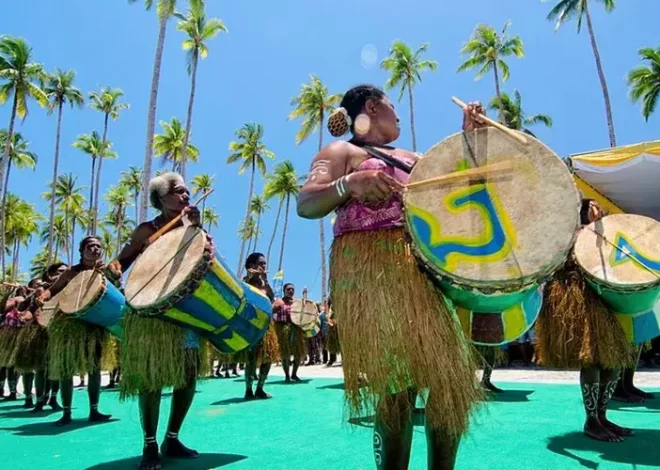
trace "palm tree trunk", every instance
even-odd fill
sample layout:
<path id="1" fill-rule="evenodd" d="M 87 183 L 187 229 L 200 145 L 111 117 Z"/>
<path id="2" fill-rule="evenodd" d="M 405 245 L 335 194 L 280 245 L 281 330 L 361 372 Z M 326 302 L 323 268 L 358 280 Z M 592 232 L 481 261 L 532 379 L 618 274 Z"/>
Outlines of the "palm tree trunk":
<path id="1" fill-rule="evenodd" d="M 70 258 L 73 259 L 74 258 L 75 250 L 75 239 L 76 225 L 76 218 L 75 215 L 72 219 L 71 243 L 71 245 L 70 249 L 71 253 L 71 254 Z"/>
<path id="2" fill-rule="evenodd" d="M 203 200 L 202 203 L 202 208 L 200 216 L 200 223 L 202 226 L 203 227 L 204 218 L 205 204 L 205 200 Z"/>
<path id="3" fill-rule="evenodd" d="M 5 179 L 5 173 L 9 163 L 9 155 L 13 138 L 14 128 L 17 106 L 17 93 L 14 93 L 14 97 L 7 135 L 7 140 L 3 154 L 2 159 L 0 159 L 0 186 L 0 195 L 1 193 L 4 201 L 7 188 L 5 183 L 3 186 Z M 4 213 L 5 204 L 0 205 L 0 255 L 2 274 L 2 279 L 4 279 L 6 271 L 6 263 L 5 248 L 6 244 L 5 223 L 5 211 Z"/>
<path id="4" fill-rule="evenodd" d="M 256 169 L 256 164 L 253 158 L 251 173 L 249 189 L 245 219 L 244 223 L 244 227 L 246 227 L 250 216 L 250 207 L 253 191 L 254 181 Z M 239 256 L 237 272 L 237 276 L 240 278 L 242 273 L 244 252 L 245 251 L 246 241 L 244 237 L 243 238 Z"/>
<path id="5" fill-rule="evenodd" d="M 148 185 L 151 177 L 152 164 L 154 131 L 159 83 L 168 17 L 164 14 L 159 20 L 159 32 L 154 63 L 149 103 L 147 124 L 145 158 L 143 168 L 143 178 L 142 201 L 140 208 L 140 220 L 137 222 L 142 222 L 146 221 L 149 205 Z"/>
<path id="6" fill-rule="evenodd" d="M 327 298 L 327 287 L 328 283 L 327 272 L 327 261 L 326 250 L 324 218 L 319 219 L 319 228 L 321 259 L 321 289 L 322 297 L 321 302 L 324 306 Z M 319 131 L 319 153 L 322 151 L 323 143 L 324 109 L 321 109 L 320 116 L 320 121 L 321 123 Z"/>
<path id="7" fill-rule="evenodd" d="M 136 228 L 138 224 L 139 214 L 139 191 L 135 193 L 135 216 L 136 214 L 135 222 Z"/>
<path id="8" fill-rule="evenodd" d="M 498 118 L 500 123 L 506 125 L 504 117 L 504 110 L 499 81 L 499 78 L 497 62 L 494 62 L 493 67 L 495 83 L 496 94 L 499 104 L 499 114 Z"/>
<path id="9" fill-rule="evenodd" d="M 277 231 L 280 217 L 284 202 L 284 198 L 280 198 L 280 202 L 278 206 L 278 210 L 272 235 L 269 242 L 267 253 L 267 264 L 270 264 L 269 259 L 270 259 L 270 255 Z"/>
<path id="10" fill-rule="evenodd" d="M 613 121 L 613 117 L 610 98 L 607 84 L 602 66 L 601 58 L 599 52 L 596 41 L 590 14 L 588 7 L 588 2 L 585 2 L 584 6 L 589 34 L 597 68 L 598 75 L 604 98 L 610 145 L 612 147 L 616 147 L 616 140 Z"/>
<path id="11" fill-rule="evenodd" d="M 4 181 L 4 189 L 2 197 L 2 207 L 6 207 L 6 202 L 8 194 L 8 189 L 9 179 L 11 167 L 11 158 L 9 158 L 7 164 L 7 168 Z M 5 274 L 4 269 L 4 263 L 3 266 L 3 279 Z M 3 249 L 3 263 L 5 254 Z M 12 272 L 12 276 L 14 276 L 16 272 Z M 3 234 L 4 236 L 4 231 Z M 4 242 L 3 245 L 4 247 Z"/>
<path id="12" fill-rule="evenodd" d="M 121 213 L 120 212 L 118 217 L 117 224 L 117 255 L 121 250 L 122 246 L 121 233 L 122 235 L 123 225 L 123 217 Z M 118 210 L 119 212 L 119 207 Z"/>
<path id="13" fill-rule="evenodd" d="M 191 85 L 187 113 L 187 119 L 182 151 L 181 172 L 182 177 L 185 179 L 187 149 L 191 127 L 193 107 L 195 97 L 196 85 L 196 78 L 198 62 L 198 50 L 195 50 L 192 57 L 191 76 Z"/>
<path id="14" fill-rule="evenodd" d="M 286 207 L 284 217 L 284 222 L 282 238 L 280 254 L 278 266 L 278 271 L 282 271 L 283 261 L 284 249 L 285 247 L 286 233 L 288 225 L 288 219 L 290 200 L 290 195 L 286 195 Z"/>
<path id="15" fill-rule="evenodd" d="M 92 222 L 92 235 L 96 235 L 98 221 L 99 203 L 99 195 L 101 183 L 101 177 L 103 157 L 106 150 L 107 137 L 108 123 L 109 114 L 105 114 L 104 123 L 104 127 L 102 139 L 102 154 L 100 155 L 99 162 L 97 170 L 95 187 L 94 204 L 94 214 Z"/>
<path id="16" fill-rule="evenodd" d="M 410 114 L 410 120 L 411 128 L 412 142 L 413 152 L 417 152 L 416 139 L 415 129 L 414 122 L 414 107 L 413 100 L 412 85 L 409 79 L 407 85 L 409 98 Z"/>
<path id="17" fill-rule="evenodd" d="M 18 268 L 19 262 L 19 241 L 17 237 L 15 237 L 14 244 L 12 252 L 12 275 L 11 282 L 15 282 L 17 275 Z"/>
<path id="18" fill-rule="evenodd" d="M 87 234 L 90 235 L 92 229 L 94 214 L 93 215 L 94 201 L 94 191 L 95 171 L 96 157 L 92 155 L 91 179 L 90 178 L 89 207 L 89 217 L 91 218 Z"/>
<path id="19" fill-rule="evenodd" d="M 66 244 L 67 246 L 66 247 L 67 255 L 69 259 L 69 264 L 72 265 L 73 263 L 73 256 L 74 258 L 73 249 L 73 243 L 69 244 L 66 236 L 66 232 L 64 235 L 66 240 L 67 240 Z M 69 215 L 67 210 L 65 210 L 64 213 L 64 229 L 65 231 L 69 229 Z"/>
<path id="20" fill-rule="evenodd" d="M 58 108 L 58 113 L 56 133 L 55 151 L 54 155 L 53 172 L 50 207 L 49 222 L 49 232 L 47 254 L 47 265 L 54 261 L 53 251 L 54 231 L 55 204 L 56 186 L 58 173 L 60 141 L 61 135 L 61 127 L 63 107 L 63 103 L 60 101 Z"/>
<path id="21" fill-rule="evenodd" d="M 261 213 L 260 213 L 258 214 L 257 215 L 256 228 L 254 236 L 254 244 L 253 251 L 257 251 L 257 242 L 258 244 L 260 225 Z"/>

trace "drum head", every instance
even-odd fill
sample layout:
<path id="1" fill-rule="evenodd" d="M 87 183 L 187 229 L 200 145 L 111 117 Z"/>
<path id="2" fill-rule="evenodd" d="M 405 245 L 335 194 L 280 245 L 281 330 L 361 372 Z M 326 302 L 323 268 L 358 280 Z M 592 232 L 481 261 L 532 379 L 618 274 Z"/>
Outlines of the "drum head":
<path id="1" fill-rule="evenodd" d="M 630 214 L 614 214 L 605 217 L 581 230 L 577 238 L 574 251 L 577 263 L 587 274 L 597 282 L 618 289 L 638 289 L 649 288 L 660 284 L 660 222 L 648 217 Z"/>
<path id="2" fill-rule="evenodd" d="M 547 274 L 563 263 L 572 246 L 578 224 L 579 194 L 568 168 L 550 149 L 534 138 L 527 136 L 528 145 L 521 143 L 495 128 L 487 127 L 475 131 L 453 135 L 431 148 L 413 169 L 410 179 L 412 183 L 467 169 L 508 161 L 514 169 L 483 176 L 482 181 L 462 179 L 428 185 L 408 190 L 404 197 L 407 225 L 413 239 L 416 253 L 432 271 L 459 284 L 475 287 L 505 288 L 530 284 Z"/>
<path id="3" fill-rule="evenodd" d="M 105 290 L 105 286 L 106 280 L 104 275 L 95 270 L 86 270 L 80 272 L 77 276 L 72 279 L 62 291 L 59 305 L 59 309 L 64 313 L 69 314 L 81 313 L 94 305 Z"/>
<path id="4" fill-rule="evenodd" d="M 37 322 L 43 327 L 48 327 L 54 316 L 58 308 L 62 292 L 60 292 L 54 296 L 48 301 L 44 304 L 40 310 L 37 315 Z"/>
<path id="5" fill-rule="evenodd" d="M 294 299 L 291 308 L 290 314 L 292 323 L 301 327 L 308 325 L 312 325 L 318 319 L 318 310 L 315 303 L 310 300 Z"/>
<path id="6" fill-rule="evenodd" d="M 126 283 L 125 293 L 127 304 L 136 309 L 143 309 L 157 306 L 161 302 L 166 301 L 187 287 L 199 267 L 205 265 L 204 252 L 207 241 L 205 232 L 198 228 L 189 226 L 177 228 L 165 234 L 148 247 L 139 257 L 130 273 Z"/>

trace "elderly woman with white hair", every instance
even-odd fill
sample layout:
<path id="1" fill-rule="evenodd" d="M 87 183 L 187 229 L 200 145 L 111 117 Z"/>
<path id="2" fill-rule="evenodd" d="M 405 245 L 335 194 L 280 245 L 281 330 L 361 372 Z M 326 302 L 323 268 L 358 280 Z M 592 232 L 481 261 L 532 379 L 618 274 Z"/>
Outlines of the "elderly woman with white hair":
<path id="1" fill-rule="evenodd" d="M 145 470 L 157 470 L 161 468 L 158 445 L 156 439 L 162 389 L 166 387 L 174 387 L 170 416 L 166 437 L 160 449 L 163 455 L 172 458 L 197 458 L 199 453 L 184 446 L 178 439 L 178 434 L 194 397 L 197 373 L 200 369 L 200 338 L 193 332 L 184 328 L 158 319 L 127 312 L 124 321 L 124 340 L 122 344 L 122 397 L 139 395 L 139 405 L 144 438 L 143 457 L 139 468 Z M 151 179 L 149 186 L 149 193 L 152 206 L 161 212 L 157 217 L 138 226 L 116 260 L 109 265 L 109 269 L 118 277 L 129 268 L 146 247 L 148 238 L 183 212 L 192 225 L 200 225 L 200 214 L 197 208 L 190 206 L 190 194 L 182 177 L 175 173 L 166 173 Z"/>

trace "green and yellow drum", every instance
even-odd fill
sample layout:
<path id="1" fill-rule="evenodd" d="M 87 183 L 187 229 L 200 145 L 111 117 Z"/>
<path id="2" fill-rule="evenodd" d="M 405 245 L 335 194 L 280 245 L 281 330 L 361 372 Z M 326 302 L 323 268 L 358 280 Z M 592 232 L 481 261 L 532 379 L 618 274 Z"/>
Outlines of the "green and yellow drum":
<path id="1" fill-rule="evenodd" d="M 579 194 L 569 170 L 559 157 L 539 141 L 529 136 L 526 145 L 495 128 L 486 128 L 453 135 L 431 148 L 413 169 L 404 199 L 406 223 L 417 257 L 443 291 L 454 303 L 466 332 L 474 343 L 489 346 L 502 345 L 518 339 L 532 326 L 538 315 L 542 301 L 541 285 L 566 259 L 573 245 L 578 224 Z M 414 187 L 417 183 L 451 173 L 508 161 L 510 170 L 470 178 L 457 178 Z"/>
<path id="2" fill-rule="evenodd" d="M 181 227 L 168 232 L 148 247 L 137 260 L 128 277 L 125 291 L 128 305 L 141 315 L 153 316 L 189 329 L 205 336 L 214 347 L 223 353 L 233 354 L 256 344 L 264 335 L 269 325 L 272 314 L 271 302 L 262 292 L 237 278 L 224 261 L 215 251 L 212 239 L 203 229 L 194 227 Z"/>
<path id="3" fill-rule="evenodd" d="M 660 335 L 660 222 L 645 216 L 629 214 L 612 214 L 580 230 L 575 246 L 575 259 L 589 285 L 597 292 L 604 302 L 615 314 L 631 343 L 641 344 Z"/>

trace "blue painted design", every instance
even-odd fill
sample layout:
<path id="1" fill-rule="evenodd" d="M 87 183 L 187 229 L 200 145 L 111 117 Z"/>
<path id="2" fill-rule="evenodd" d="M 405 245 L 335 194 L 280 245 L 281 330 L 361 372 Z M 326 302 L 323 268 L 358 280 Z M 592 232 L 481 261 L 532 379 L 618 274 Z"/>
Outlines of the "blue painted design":
<path id="1" fill-rule="evenodd" d="M 228 288 L 211 270 L 206 274 L 205 279 L 218 293 L 225 301 L 235 309 L 238 309 L 241 303 L 241 299 L 237 297 L 235 293 Z"/>
<path id="2" fill-rule="evenodd" d="M 528 325 L 533 325 L 537 318 L 541 308 L 543 299 L 543 290 L 539 288 L 540 289 L 534 289 L 530 295 L 523 301 L 523 311 L 525 315 Z"/>
<path id="3" fill-rule="evenodd" d="M 272 310 L 272 306 L 269 299 L 265 295 L 256 292 L 251 289 L 247 284 L 243 283 L 246 301 L 250 304 L 269 314 Z M 253 316 L 248 319 L 254 318 Z"/>
<path id="4" fill-rule="evenodd" d="M 185 348 L 188 349 L 199 349 L 200 347 L 200 336 L 196 333 L 193 331 L 188 329 L 187 331 Z"/>
<path id="5" fill-rule="evenodd" d="M 216 328 L 224 326 L 227 322 L 225 318 L 221 315 L 212 307 L 201 299 L 194 296 L 195 295 L 190 295 L 179 301 L 175 306 L 177 309 L 194 316 L 196 318 Z"/>
<path id="6" fill-rule="evenodd" d="M 618 249 L 613 250 L 612 255 L 612 265 L 614 266 L 626 262 L 635 260 L 640 264 L 656 272 L 660 272 L 660 259 L 653 259 L 643 253 L 629 240 L 622 233 L 617 233 L 615 240 L 615 244 Z"/>
<path id="7" fill-rule="evenodd" d="M 108 282 L 106 285 L 106 291 L 96 303 L 83 314 L 79 317 L 90 323 L 109 328 L 113 327 L 119 323 L 124 316 L 126 305 L 126 301 L 124 296 L 118 288 Z M 117 331 L 116 327 L 114 330 Z"/>

